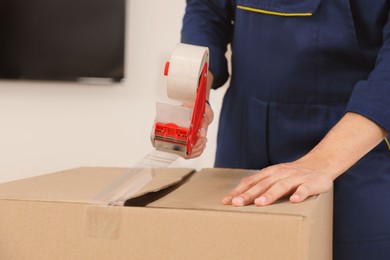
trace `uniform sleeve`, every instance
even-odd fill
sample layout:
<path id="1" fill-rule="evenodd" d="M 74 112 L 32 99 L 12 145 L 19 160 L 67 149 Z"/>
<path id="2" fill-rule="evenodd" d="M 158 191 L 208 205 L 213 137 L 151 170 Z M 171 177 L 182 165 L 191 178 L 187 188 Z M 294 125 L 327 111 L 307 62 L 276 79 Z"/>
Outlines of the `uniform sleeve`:
<path id="1" fill-rule="evenodd" d="M 225 57 L 227 46 L 231 41 L 233 30 L 233 22 L 234 14 L 233 1 L 223 0 L 187 0 L 186 10 L 183 20 L 183 25 L 181 33 L 181 42 L 189 44 L 204 46 L 208 47 L 210 51 L 210 59 L 209 70 L 213 73 L 214 79 L 212 88 L 216 89 L 224 84 L 227 80 L 229 76 L 228 71 L 227 61 Z"/>
<path id="2" fill-rule="evenodd" d="M 374 70 L 370 74 L 367 80 L 359 81 L 355 86 L 347 107 L 347 111 L 358 113 L 370 119 L 387 131 L 390 132 L 390 22 L 388 21 L 383 30 L 383 44 L 378 54 Z"/>

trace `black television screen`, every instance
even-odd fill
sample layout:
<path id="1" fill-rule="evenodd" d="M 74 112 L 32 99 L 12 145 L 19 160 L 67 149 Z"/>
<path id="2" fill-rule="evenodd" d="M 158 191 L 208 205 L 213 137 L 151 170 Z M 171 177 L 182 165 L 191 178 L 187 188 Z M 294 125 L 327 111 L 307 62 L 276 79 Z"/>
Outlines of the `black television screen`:
<path id="1" fill-rule="evenodd" d="M 125 23 L 125 0 L 0 0 L 0 78 L 7 79 L 26 79 L 72 81 L 89 78 L 98 78 L 120 81 L 124 76 Z"/>

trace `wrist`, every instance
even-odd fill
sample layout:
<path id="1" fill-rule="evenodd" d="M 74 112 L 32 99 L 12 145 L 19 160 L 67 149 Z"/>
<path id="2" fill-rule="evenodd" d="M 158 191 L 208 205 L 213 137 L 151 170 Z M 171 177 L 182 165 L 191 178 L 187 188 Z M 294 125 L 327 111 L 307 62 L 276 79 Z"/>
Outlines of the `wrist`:
<path id="1" fill-rule="evenodd" d="M 313 148 L 309 153 L 296 162 L 311 166 L 314 169 L 329 175 L 331 178 L 335 179 L 346 171 L 384 139 L 387 133 L 373 122 L 370 120 L 358 114 L 352 113 L 346 113 L 342 119 L 335 125 L 321 141 L 318 145 Z"/>
<path id="2" fill-rule="evenodd" d="M 304 156 L 294 162 L 295 164 L 300 165 L 315 171 L 320 174 L 324 174 L 333 180 L 334 180 L 339 176 L 345 172 L 352 164 L 347 163 L 339 160 L 338 158 L 334 158 L 337 153 L 334 154 L 328 153 L 325 151 L 321 151 L 318 149 L 314 149 Z"/>

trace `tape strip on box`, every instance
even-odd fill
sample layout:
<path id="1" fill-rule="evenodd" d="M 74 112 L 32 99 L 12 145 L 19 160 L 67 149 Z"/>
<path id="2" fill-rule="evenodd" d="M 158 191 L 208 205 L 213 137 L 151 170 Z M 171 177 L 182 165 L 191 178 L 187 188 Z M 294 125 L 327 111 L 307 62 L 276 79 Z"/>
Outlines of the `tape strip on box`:
<path id="1" fill-rule="evenodd" d="M 120 208 L 114 206 L 123 206 L 127 199 L 133 196 L 152 180 L 154 175 L 153 172 L 155 168 L 165 168 L 172 164 L 179 156 L 174 154 L 153 150 L 146 155 L 137 163 L 115 179 L 112 183 L 94 197 L 92 201 L 92 205 L 87 206 L 85 218 L 85 232 L 87 237 L 105 239 L 119 239 L 121 226 L 121 215 Z"/>

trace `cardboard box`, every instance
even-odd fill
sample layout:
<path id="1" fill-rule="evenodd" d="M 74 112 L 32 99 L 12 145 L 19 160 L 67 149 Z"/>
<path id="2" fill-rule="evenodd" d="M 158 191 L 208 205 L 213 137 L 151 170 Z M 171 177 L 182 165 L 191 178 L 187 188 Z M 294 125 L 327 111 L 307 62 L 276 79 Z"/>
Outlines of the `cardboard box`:
<path id="1" fill-rule="evenodd" d="M 303 260 L 308 259 L 323 260 L 332 258 L 332 192 L 309 198 L 305 203 L 294 204 L 284 201 L 265 207 L 248 206 L 243 208 L 221 205 L 221 198 L 236 185 L 242 177 L 254 173 L 248 170 L 206 169 L 195 173 L 190 169 L 142 169 L 102 168 L 80 168 L 8 183 L 0 184 L 0 259 L 9 260 L 36 259 L 84 259 L 230 259 Z"/>

